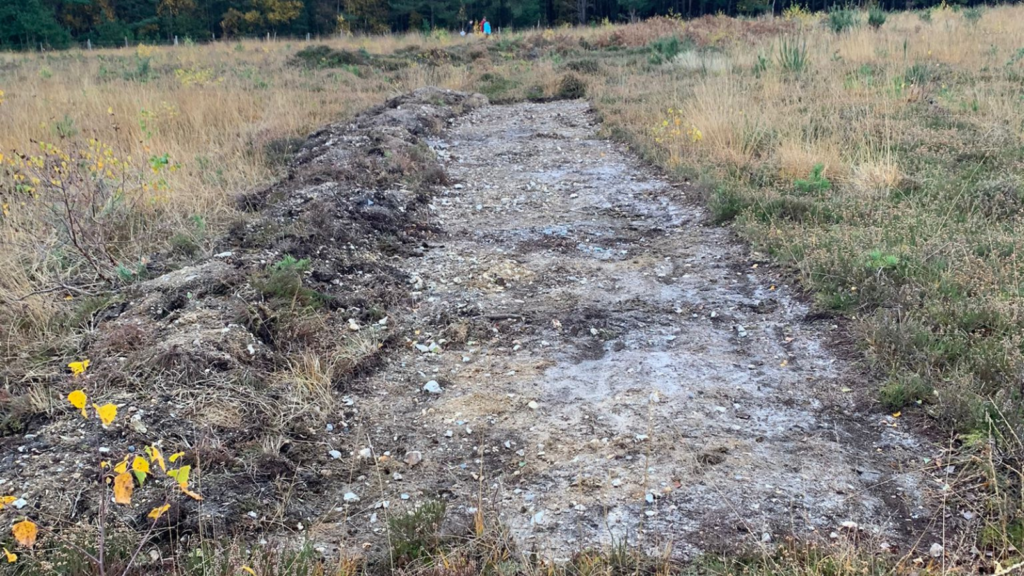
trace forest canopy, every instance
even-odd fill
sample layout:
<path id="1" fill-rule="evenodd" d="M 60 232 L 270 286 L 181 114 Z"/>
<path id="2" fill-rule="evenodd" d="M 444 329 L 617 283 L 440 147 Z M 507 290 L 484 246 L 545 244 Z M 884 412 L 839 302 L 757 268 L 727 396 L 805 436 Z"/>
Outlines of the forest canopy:
<path id="1" fill-rule="evenodd" d="M 7 0 L 0 3 L 0 49 L 64 48 L 74 45 L 112 46 L 132 42 L 168 42 L 177 37 L 198 41 L 269 34 L 286 36 L 325 35 L 343 32 L 375 33 L 442 29 L 457 31 L 466 27 L 469 21 L 486 17 L 496 29 L 601 22 L 618 22 L 674 13 L 688 18 L 720 12 L 729 15 L 756 15 L 771 11 L 780 12 L 795 2 L 812 11 L 830 9 L 837 0 L 609 0 Z M 925 8 L 936 1 L 882 0 L 879 5 L 885 9 Z"/>

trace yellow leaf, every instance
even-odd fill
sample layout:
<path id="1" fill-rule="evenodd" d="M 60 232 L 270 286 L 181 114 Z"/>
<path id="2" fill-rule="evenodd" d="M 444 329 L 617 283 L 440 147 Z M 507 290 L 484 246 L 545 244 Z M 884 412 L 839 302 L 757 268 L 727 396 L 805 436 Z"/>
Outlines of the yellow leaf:
<path id="1" fill-rule="evenodd" d="M 4 496 L 0 498 L 0 510 L 4 509 L 7 505 L 13 503 L 17 498 L 13 496 Z"/>
<path id="2" fill-rule="evenodd" d="M 149 518 L 156 520 L 160 518 L 170 507 L 170 503 L 165 503 L 164 505 L 154 508 L 151 511 L 148 515 Z"/>
<path id="3" fill-rule="evenodd" d="M 68 396 L 69 401 L 75 408 L 79 409 L 83 417 L 87 419 L 88 415 L 86 409 L 87 397 L 83 390 L 78 389 L 71 392 Z"/>
<path id="4" fill-rule="evenodd" d="M 150 471 L 149 463 L 143 458 L 139 456 L 135 456 L 132 462 L 132 470 L 138 472 L 149 473 Z"/>
<path id="5" fill-rule="evenodd" d="M 96 403 L 92 405 L 101 421 L 104 428 L 110 425 L 116 417 L 117 411 L 117 407 L 113 404 L 107 404 L 99 407 Z"/>
<path id="6" fill-rule="evenodd" d="M 128 464 L 128 457 L 126 456 L 124 460 L 123 460 L 114 467 L 113 471 L 117 474 L 122 474 L 126 472 Z"/>
<path id="7" fill-rule="evenodd" d="M 17 555 L 11 552 L 7 548 L 3 548 L 3 552 L 5 556 L 8 563 L 13 563 L 17 561 L 18 557 Z"/>
<path id="8" fill-rule="evenodd" d="M 169 462 L 174 463 L 178 459 L 184 455 L 184 452 L 178 452 L 173 454 L 168 458 Z"/>
<path id="9" fill-rule="evenodd" d="M 119 504 L 130 504 L 132 493 L 134 489 L 134 481 L 131 475 L 124 471 L 115 478 L 113 487 L 115 502 Z"/>
<path id="10" fill-rule="evenodd" d="M 896 412 L 892 414 L 893 418 L 897 418 L 901 417 L 902 413 L 900 412 Z"/>
<path id="11" fill-rule="evenodd" d="M 73 377 L 77 377 L 86 371 L 90 365 L 90 361 L 87 359 L 80 361 L 72 362 L 68 364 L 68 368 L 71 369 Z"/>
<path id="12" fill-rule="evenodd" d="M 203 497 L 197 493 L 194 492 L 189 489 L 186 484 L 178 484 L 183 493 L 198 501 L 202 501 Z"/>
<path id="13" fill-rule="evenodd" d="M 36 541 L 38 530 L 37 525 L 29 520 L 24 520 L 12 526 L 12 534 L 19 545 L 28 548 L 32 548 Z"/>
<path id="14" fill-rule="evenodd" d="M 250 567 L 246 566 L 242 566 L 241 569 L 252 576 L 257 576 L 256 572 Z"/>
<path id="15" fill-rule="evenodd" d="M 162 454 L 157 446 L 151 446 L 146 448 L 146 452 L 150 459 L 150 461 L 158 465 L 162 471 L 166 472 L 166 466 Z"/>

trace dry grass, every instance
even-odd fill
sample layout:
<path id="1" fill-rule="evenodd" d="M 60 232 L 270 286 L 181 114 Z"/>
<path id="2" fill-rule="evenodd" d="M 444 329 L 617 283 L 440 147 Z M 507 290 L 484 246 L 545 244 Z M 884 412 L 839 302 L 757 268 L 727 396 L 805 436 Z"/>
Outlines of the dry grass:
<path id="1" fill-rule="evenodd" d="M 414 67 L 392 74 L 369 72 L 362 77 L 345 70 L 306 70 L 289 62 L 304 43 L 246 41 L 230 44 L 0 55 L 0 83 L 6 99 L 0 107 L 0 150 L 9 160 L 14 152 L 38 155 L 37 142 L 55 143 L 65 149 L 81 146 L 86 138 L 95 138 L 111 145 L 119 159 L 133 158 L 133 171 L 146 173 L 148 158 L 165 154 L 181 168 L 165 176 L 168 190 L 143 194 L 135 213 L 148 222 L 160 221 L 163 226 L 131 229 L 120 244 L 119 254 L 127 266 L 144 261 L 154 252 L 168 249 L 175 233 L 192 234 L 199 218 L 210 239 L 236 216 L 232 196 L 273 180 L 282 167 L 272 145 L 283 139 L 302 137 L 318 126 L 347 117 L 388 97 L 428 84 L 457 87 L 466 85 L 464 72 L 451 68 Z M 20 225 L 43 220 L 49 206 L 13 191 L 9 179 L 0 191 L 8 207 L 7 226 L 0 227 L 0 243 L 11 248 L 0 253 L 0 301 L 6 310 L 0 326 L 5 356 L 15 355 L 24 348 L 22 338 L 61 331 L 55 324 L 68 307 L 62 299 L 68 291 L 25 298 L 29 294 L 71 282 L 70 274 L 53 264 L 66 242 L 59 229 Z M 335 48 L 391 52 L 418 40 L 414 37 L 349 38 L 333 42 Z"/>
<path id="2" fill-rule="evenodd" d="M 880 31 L 864 25 L 837 35 L 812 16 L 793 20 L 792 31 L 736 21 L 690 36 L 696 47 L 642 73 L 614 74 L 590 91 L 605 119 L 669 168 L 708 184 L 711 206 L 720 222 L 736 218 L 741 231 L 754 242 L 798 268 L 822 307 L 859 317 L 867 351 L 878 367 L 895 379 L 915 374 L 940 394 L 937 405 L 955 427 L 984 429 L 985 405 L 1000 405 L 1016 424 L 1015 385 L 1024 364 L 1020 344 L 1020 251 L 1024 107 L 1020 94 L 1024 75 L 1020 39 L 1024 31 L 1020 7 L 988 8 L 976 24 L 950 8 L 932 10 L 930 24 L 914 13 L 892 14 Z M 806 48 L 796 69 L 784 44 Z M 714 19 L 681 25 L 681 35 Z M 820 164 L 819 186 L 807 183 Z M 703 137 L 695 142 L 693 128 Z"/>

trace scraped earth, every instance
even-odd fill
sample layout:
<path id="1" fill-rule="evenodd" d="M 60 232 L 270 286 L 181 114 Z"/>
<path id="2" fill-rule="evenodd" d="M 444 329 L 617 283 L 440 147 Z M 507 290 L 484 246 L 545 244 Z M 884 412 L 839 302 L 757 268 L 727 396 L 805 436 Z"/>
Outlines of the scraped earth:
<path id="1" fill-rule="evenodd" d="M 918 468 L 930 449 L 886 414 L 853 412 L 850 390 L 873 386 L 827 350 L 831 322 L 808 320 L 808 309 L 774 273 L 758 273 L 755 259 L 723 229 L 709 226 L 693 192 L 670 184 L 620 146 L 598 138 L 596 122 L 586 103 L 578 101 L 484 107 L 459 120 L 432 144 L 452 182 L 430 204 L 443 232 L 423 255 L 403 262 L 415 287 L 415 344 L 372 378 L 361 397 L 360 423 L 378 447 L 423 453 L 423 462 L 388 485 L 380 497 L 372 473 L 351 488 L 403 506 L 403 493 L 415 500 L 445 494 L 457 512 L 495 511 L 523 547 L 560 559 L 586 547 L 628 542 L 689 556 L 710 547 L 769 541 L 782 535 L 829 535 L 851 525 L 899 543 L 926 524 L 931 512 Z M 352 523 L 363 532 L 382 532 L 359 520 Z"/>
<path id="2" fill-rule="evenodd" d="M 876 385 L 830 351 L 832 321 L 815 318 L 784 277 L 720 228 L 709 226 L 695 191 L 673 185 L 623 147 L 597 137 L 598 124 L 585 101 L 490 106 L 480 97 L 430 89 L 413 94 L 313 135 L 283 182 L 242 200 L 256 218 L 227 237 L 216 257 L 172 271 L 127 292 L 119 303 L 101 311 L 85 351 L 95 364 L 84 380 L 92 394 L 120 402 L 126 421 L 94 443 L 93 430 L 70 412 L 35 426 L 27 436 L 5 438 L 0 479 L 36 508 L 72 520 L 95 512 L 95 498 L 54 498 L 68 478 L 88 477 L 95 462 L 163 438 L 168 452 L 184 446 L 187 461 L 202 469 L 203 505 L 184 499 L 173 519 L 181 532 L 301 534 L 326 552 L 377 554 L 388 548 L 387 521 L 433 500 L 447 503 L 449 533 L 459 534 L 476 523 L 506 526 L 518 548 L 561 560 L 582 549 L 624 542 L 686 558 L 707 550 L 776 541 L 785 536 L 868 539 L 905 552 L 940 517 L 921 463 L 936 451 L 896 419 L 853 401 Z M 324 309 L 295 321 L 296 301 L 273 303 L 266 273 L 284 255 L 310 259 L 302 283 L 316 290 Z M 332 372 L 326 397 L 305 377 L 344 355 L 344 366 Z M 420 175 L 412 186 L 409 165 Z"/>

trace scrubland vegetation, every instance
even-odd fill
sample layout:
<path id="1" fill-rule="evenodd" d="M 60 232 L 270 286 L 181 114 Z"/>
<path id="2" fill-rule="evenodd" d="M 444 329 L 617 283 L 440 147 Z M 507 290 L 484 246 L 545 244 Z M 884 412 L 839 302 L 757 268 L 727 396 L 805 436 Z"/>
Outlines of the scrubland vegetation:
<path id="1" fill-rule="evenodd" d="M 792 268 L 822 314 L 848 319 L 850 339 L 873 375 L 869 397 L 950 437 L 957 473 L 943 489 L 982 519 L 980 531 L 962 537 L 961 569 L 1000 570 L 1017 562 L 1024 543 L 1021 388 L 1024 352 L 1020 253 L 1024 204 L 1024 8 L 1014 7 L 956 9 L 944 6 L 920 12 L 845 11 L 812 14 L 794 7 L 775 19 L 660 18 L 629 25 L 504 33 L 490 39 L 432 35 L 348 36 L 317 45 L 294 41 L 254 42 L 0 55 L 0 197 L 0 303 L 4 388 L 0 395 L 0 434 L 18 434 L 31 419 L 53 417 L 58 399 L 48 384 L 79 356 L 79 345 L 111 291 L 155 274 L 162 253 L 195 260 L 211 254 L 217 237 L 242 218 L 233 196 L 272 181 L 308 132 L 402 92 L 429 85 L 484 93 L 494 102 L 585 97 L 592 102 L 608 136 L 629 143 L 652 162 L 702 190 L 714 222 L 731 225 L 756 248 Z M 875 559 L 875 550 L 827 550 L 791 543 L 751 560 L 711 560 L 688 569 L 618 551 L 581 556 L 563 571 L 582 574 L 659 573 L 685 569 L 716 573 L 853 574 L 944 570 L 915 558 Z M 446 553 L 429 532 L 429 518 L 404 538 L 419 559 L 433 557 L 434 573 L 550 573 L 555 567 L 525 564 L 490 534 Z M 258 574 L 348 573 L 362 569 L 350 564 L 325 566 L 301 553 L 266 559 Z M 221 574 L 235 574 L 250 557 L 233 550 Z"/>

